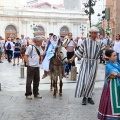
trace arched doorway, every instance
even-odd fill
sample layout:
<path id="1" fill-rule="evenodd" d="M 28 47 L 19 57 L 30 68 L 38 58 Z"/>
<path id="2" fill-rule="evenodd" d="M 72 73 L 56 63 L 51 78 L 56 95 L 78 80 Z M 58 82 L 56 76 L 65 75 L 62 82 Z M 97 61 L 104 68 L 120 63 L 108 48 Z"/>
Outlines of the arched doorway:
<path id="1" fill-rule="evenodd" d="M 64 26 L 60 29 L 60 36 L 67 36 L 69 32 L 69 31 L 68 27 Z"/>
<path id="2" fill-rule="evenodd" d="M 43 27 L 41 26 L 37 26 L 36 30 L 35 28 L 34 36 L 40 36 L 38 35 L 42 36 L 41 35 L 45 36 L 45 31 Z"/>
<path id="3" fill-rule="evenodd" d="M 15 38 L 17 37 L 17 32 L 16 27 L 12 25 L 8 25 L 5 30 L 5 36 L 6 40 L 8 37 Z"/>

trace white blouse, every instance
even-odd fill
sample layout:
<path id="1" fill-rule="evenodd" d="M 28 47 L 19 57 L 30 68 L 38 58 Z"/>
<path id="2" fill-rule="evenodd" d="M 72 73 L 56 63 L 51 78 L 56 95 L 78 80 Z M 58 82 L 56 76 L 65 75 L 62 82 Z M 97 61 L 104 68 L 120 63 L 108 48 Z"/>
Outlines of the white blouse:
<path id="1" fill-rule="evenodd" d="M 120 41 L 115 41 L 114 46 L 113 48 L 115 52 L 120 53 Z"/>

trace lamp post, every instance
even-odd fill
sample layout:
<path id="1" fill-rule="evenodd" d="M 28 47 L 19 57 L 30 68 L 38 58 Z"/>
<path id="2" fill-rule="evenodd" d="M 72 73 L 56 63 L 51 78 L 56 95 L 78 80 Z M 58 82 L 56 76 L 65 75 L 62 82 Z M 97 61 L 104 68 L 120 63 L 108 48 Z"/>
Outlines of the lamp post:
<path id="1" fill-rule="evenodd" d="M 31 26 L 30 24 L 30 26 L 33 31 L 33 34 L 35 38 L 35 31 L 37 31 L 38 27 L 37 25 L 33 23 Z"/>
<path id="2" fill-rule="evenodd" d="M 99 12 L 97 16 L 98 16 L 98 22 L 101 23 L 102 21 L 101 14 Z"/>
<path id="3" fill-rule="evenodd" d="M 91 28 L 91 15 L 95 13 L 94 12 L 93 6 L 95 6 L 97 1 L 95 0 L 88 0 L 88 3 L 84 3 L 85 9 L 84 13 L 85 12 L 88 16 L 89 14 L 89 18 L 90 26 Z"/>

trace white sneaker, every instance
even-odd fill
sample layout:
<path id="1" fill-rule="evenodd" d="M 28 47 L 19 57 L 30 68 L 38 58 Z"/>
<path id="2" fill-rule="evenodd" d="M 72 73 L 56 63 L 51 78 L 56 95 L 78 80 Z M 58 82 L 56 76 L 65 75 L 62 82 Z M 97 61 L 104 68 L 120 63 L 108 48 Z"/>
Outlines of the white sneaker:
<path id="1" fill-rule="evenodd" d="M 27 98 L 25 99 L 27 99 L 31 100 L 32 98 L 32 96 L 30 95 L 25 97 Z"/>
<path id="2" fill-rule="evenodd" d="M 34 96 L 35 98 L 42 99 L 42 96 L 38 95 Z"/>

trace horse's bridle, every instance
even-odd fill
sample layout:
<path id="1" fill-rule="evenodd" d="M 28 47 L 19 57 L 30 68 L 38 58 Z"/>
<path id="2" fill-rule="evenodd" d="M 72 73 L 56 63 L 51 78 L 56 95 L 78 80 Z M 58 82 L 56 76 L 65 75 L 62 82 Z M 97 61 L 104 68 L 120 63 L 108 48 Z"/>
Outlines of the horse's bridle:
<path id="1" fill-rule="evenodd" d="M 64 57 L 61 61 L 62 62 L 68 57 Z"/>
<path id="2" fill-rule="evenodd" d="M 56 53 L 56 56 L 58 56 L 58 58 L 60 61 L 61 63 L 68 57 L 64 57 L 63 59 L 61 59 L 59 54 Z M 58 66 L 62 66 L 62 64 L 57 64 L 53 63 L 51 64 Z"/>
<path id="3" fill-rule="evenodd" d="M 57 58 L 61 61 L 59 62 L 63 62 L 67 57 L 65 57 L 62 59 L 61 59 L 59 54 L 55 55 L 59 57 Z"/>

